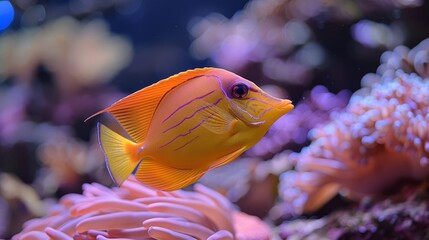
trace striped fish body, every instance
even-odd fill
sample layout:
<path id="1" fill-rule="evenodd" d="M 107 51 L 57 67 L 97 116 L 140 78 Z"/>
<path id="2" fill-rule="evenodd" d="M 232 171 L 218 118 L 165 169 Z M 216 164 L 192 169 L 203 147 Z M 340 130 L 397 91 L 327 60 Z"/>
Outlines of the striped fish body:
<path id="1" fill-rule="evenodd" d="M 143 89 L 120 100 L 99 113 L 108 112 L 112 114 L 125 129 L 132 139 L 127 139 L 103 125 L 99 125 L 100 142 L 106 158 L 107 165 L 113 179 L 120 185 L 137 167 L 136 178 L 148 185 L 163 190 L 171 191 L 182 188 L 198 180 L 205 172 L 230 162 L 261 139 L 275 120 L 294 108 L 290 101 L 273 97 L 263 91 L 253 83 L 233 73 L 222 69 L 209 68 L 188 71 L 174 76 Z"/>
<path id="2" fill-rule="evenodd" d="M 219 109 L 228 109 L 228 101 L 223 94 L 216 77 L 198 77 L 184 83 L 168 93 L 161 101 L 157 110 L 155 113 L 145 141 L 147 152 L 142 152 L 142 155 L 148 155 L 156 159 L 162 163 L 178 169 L 188 169 L 204 167 L 208 168 L 218 159 L 241 148 L 240 143 L 236 143 L 231 137 L 238 126 L 231 126 L 235 120 L 227 110 L 220 111 Z M 218 122 L 213 118 L 221 116 L 225 121 Z"/>

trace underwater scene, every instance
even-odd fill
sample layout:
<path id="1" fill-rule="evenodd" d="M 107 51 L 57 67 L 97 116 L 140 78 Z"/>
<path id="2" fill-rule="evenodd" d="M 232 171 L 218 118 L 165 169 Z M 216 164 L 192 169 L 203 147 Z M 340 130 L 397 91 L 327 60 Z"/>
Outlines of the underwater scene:
<path id="1" fill-rule="evenodd" d="M 27 240 L 183 239 L 237 240 L 324 239 L 429 239 L 429 0 L 219 0 L 197 1 L 85 0 L 40 1 L 36 0 L 0 1 L 0 239 Z"/>

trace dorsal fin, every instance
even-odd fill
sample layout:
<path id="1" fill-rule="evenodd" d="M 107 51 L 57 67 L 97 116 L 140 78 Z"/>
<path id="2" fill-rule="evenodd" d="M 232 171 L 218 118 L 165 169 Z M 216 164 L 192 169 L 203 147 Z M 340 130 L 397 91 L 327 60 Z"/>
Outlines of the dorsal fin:
<path id="1" fill-rule="evenodd" d="M 153 84 L 125 97 L 116 102 L 106 109 L 100 111 L 88 118 L 88 119 L 105 112 L 111 113 L 119 122 L 133 139 L 135 142 L 142 142 L 147 134 L 152 118 L 157 107 L 164 95 L 175 87 L 193 78 L 203 75 L 216 68 L 197 68 L 199 69 L 190 70 L 183 72 L 177 74 Z"/>

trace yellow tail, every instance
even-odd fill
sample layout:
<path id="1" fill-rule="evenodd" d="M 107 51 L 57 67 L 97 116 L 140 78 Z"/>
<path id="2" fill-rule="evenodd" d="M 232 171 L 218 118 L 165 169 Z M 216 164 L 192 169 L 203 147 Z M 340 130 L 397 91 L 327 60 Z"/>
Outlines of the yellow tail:
<path id="1" fill-rule="evenodd" d="M 107 166 L 110 174 L 112 178 L 116 184 L 121 185 L 132 173 L 138 164 L 140 160 L 137 149 L 137 144 L 130 140 L 118 134 L 112 130 L 102 124 L 98 124 L 99 141 L 101 145 L 103 151 L 105 155 Z"/>

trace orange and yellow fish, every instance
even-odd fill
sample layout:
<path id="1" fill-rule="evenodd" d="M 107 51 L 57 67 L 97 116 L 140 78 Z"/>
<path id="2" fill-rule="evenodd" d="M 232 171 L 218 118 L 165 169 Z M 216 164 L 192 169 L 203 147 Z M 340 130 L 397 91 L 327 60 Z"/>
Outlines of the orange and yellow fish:
<path id="1" fill-rule="evenodd" d="M 114 181 L 120 186 L 136 169 L 135 175 L 137 179 L 148 185 L 161 190 L 170 191 L 185 187 L 195 182 L 206 172 L 230 162 L 259 141 L 278 118 L 292 110 L 293 106 L 290 101 L 276 98 L 268 94 L 253 83 L 231 72 L 216 68 L 201 68 L 180 73 L 138 91 L 118 101 L 109 107 L 93 115 L 107 112 L 112 114 L 120 123 L 132 139 L 125 138 L 102 124 L 99 125 L 99 140 L 106 157 L 107 166 Z"/>

